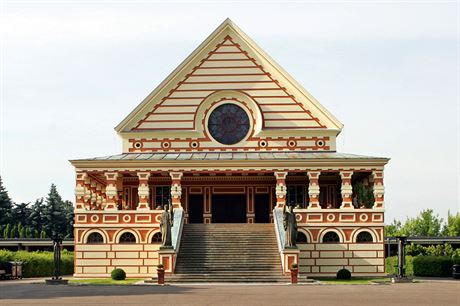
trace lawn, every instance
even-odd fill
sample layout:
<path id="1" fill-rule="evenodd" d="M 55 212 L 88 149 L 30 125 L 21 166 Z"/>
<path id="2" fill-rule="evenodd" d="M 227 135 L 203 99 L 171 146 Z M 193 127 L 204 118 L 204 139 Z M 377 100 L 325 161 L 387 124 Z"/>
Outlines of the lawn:
<path id="1" fill-rule="evenodd" d="M 144 279 L 133 279 L 117 280 L 113 280 L 109 278 L 104 278 L 102 279 L 77 279 L 69 280 L 69 283 L 74 284 L 78 284 L 99 285 L 131 285 Z"/>
<path id="2" fill-rule="evenodd" d="M 353 278 L 349 280 L 343 280 L 337 279 L 333 278 L 335 279 L 318 279 L 321 283 L 326 284 L 362 284 L 383 283 L 391 283 L 391 279 L 389 278 Z"/>

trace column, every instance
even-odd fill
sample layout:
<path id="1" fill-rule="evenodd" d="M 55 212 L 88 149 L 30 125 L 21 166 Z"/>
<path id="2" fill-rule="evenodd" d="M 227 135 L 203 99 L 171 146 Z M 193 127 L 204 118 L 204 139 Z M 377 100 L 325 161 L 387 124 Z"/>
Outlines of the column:
<path id="1" fill-rule="evenodd" d="M 276 197 L 276 208 L 282 208 L 285 206 L 286 202 L 286 193 L 287 195 L 286 180 L 287 172 L 275 172 L 276 182 L 276 187 L 275 191 Z"/>
<path id="2" fill-rule="evenodd" d="M 85 193 L 85 180 L 87 177 L 87 173 L 85 172 L 77 172 L 76 175 L 76 185 L 75 189 L 76 203 L 76 209 L 84 209 L 85 207 L 85 203 L 84 199 Z"/>
<path id="3" fill-rule="evenodd" d="M 181 206 L 181 197 L 182 195 L 181 180 L 183 173 L 181 172 L 170 172 L 171 180 L 172 178 L 171 187 L 171 199 L 173 208 L 180 208 Z"/>
<path id="4" fill-rule="evenodd" d="M 352 203 L 352 191 L 353 193 L 351 179 L 352 179 L 353 171 L 340 171 L 341 181 L 341 189 L 342 203 L 340 207 L 341 208 L 354 208 L 353 204 Z"/>
<path id="5" fill-rule="evenodd" d="M 106 201 L 105 210 L 116 210 L 118 209 L 117 204 L 118 198 L 117 187 L 117 183 L 118 173 L 116 172 L 105 172 L 106 182 L 107 182 L 105 190 L 106 196 Z"/>
<path id="6" fill-rule="evenodd" d="M 384 193 L 383 174 L 383 170 L 377 170 L 372 172 L 373 180 L 374 180 L 373 184 L 374 200 L 374 204 L 373 208 L 383 209 L 384 207 Z"/>
<path id="7" fill-rule="evenodd" d="M 139 198 L 139 202 L 137 208 L 137 210 L 148 210 L 150 209 L 149 205 L 150 201 L 150 191 L 148 181 L 150 176 L 150 172 L 138 172 L 137 175 L 139 179 L 138 194 Z"/>
<path id="8" fill-rule="evenodd" d="M 309 186 L 308 190 L 309 200 L 309 204 L 308 208 L 311 209 L 321 209 L 319 202 L 320 189 L 319 182 L 319 177 L 321 173 L 320 171 L 309 171 L 307 173 L 309 180 Z"/>

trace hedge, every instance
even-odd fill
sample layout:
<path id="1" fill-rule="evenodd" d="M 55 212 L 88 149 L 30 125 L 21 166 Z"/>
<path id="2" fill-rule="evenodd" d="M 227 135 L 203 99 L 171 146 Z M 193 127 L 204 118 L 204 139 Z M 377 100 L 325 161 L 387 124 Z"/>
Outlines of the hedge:
<path id="1" fill-rule="evenodd" d="M 422 276 L 445 277 L 452 276 L 452 258 L 447 256 L 415 256 L 413 262 L 414 275 L 418 276 Z"/>
<path id="2" fill-rule="evenodd" d="M 420 276 L 443 277 L 447 277 L 452 276 L 452 264 L 460 264 L 460 257 L 438 256 L 406 256 L 406 263 L 405 267 L 407 276 Z M 387 257 L 385 262 L 386 266 L 386 271 L 388 274 L 392 274 L 396 275 L 398 272 L 398 260 L 397 256 Z"/>
<path id="3" fill-rule="evenodd" d="M 397 256 L 394 256 L 386 258 L 385 262 L 386 268 L 386 272 L 389 274 L 397 275 L 398 273 L 398 258 Z M 406 256 L 405 263 L 405 272 L 406 276 L 414 276 L 413 261 L 414 257 L 410 256 Z"/>
<path id="4" fill-rule="evenodd" d="M 0 262 L 17 261 L 23 261 L 23 277 L 31 277 L 52 276 L 54 272 L 54 257 L 53 252 L 37 251 L 35 252 L 19 251 L 0 250 Z M 66 275 L 73 274 L 74 270 L 74 264 L 73 253 L 66 250 L 61 251 L 61 274 Z"/>

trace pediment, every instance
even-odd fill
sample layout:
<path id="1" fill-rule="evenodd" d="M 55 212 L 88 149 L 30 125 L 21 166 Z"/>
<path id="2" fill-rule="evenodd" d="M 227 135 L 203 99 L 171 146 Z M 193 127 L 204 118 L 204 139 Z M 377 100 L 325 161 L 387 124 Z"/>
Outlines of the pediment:
<path id="1" fill-rule="evenodd" d="M 117 133 L 138 132 L 143 134 L 151 132 L 155 134 L 178 131 L 199 133 L 204 127 L 200 113 L 204 105 L 213 105 L 211 99 L 224 93 L 227 98 L 232 99 L 232 91 L 237 95 L 243 95 L 248 104 L 253 104 L 260 119 L 260 132 L 278 130 L 333 130 L 339 133 L 342 127 L 341 123 L 292 78 L 231 21 L 227 19 L 135 109 L 116 127 Z"/>

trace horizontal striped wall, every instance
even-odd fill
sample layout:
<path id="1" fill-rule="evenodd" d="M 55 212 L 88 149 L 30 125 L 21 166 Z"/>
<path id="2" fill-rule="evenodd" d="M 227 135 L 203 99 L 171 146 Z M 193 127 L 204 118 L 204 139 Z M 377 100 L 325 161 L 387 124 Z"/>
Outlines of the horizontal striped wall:
<path id="1" fill-rule="evenodd" d="M 263 119 L 263 128 L 289 129 L 306 128 L 322 128 L 326 126 L 291 94 L 276 80 L 254 58 L 228 35 L 224 40 L 208 53 L 207 57 L 203 59 L 173 88 L 154 107 L 137 125 L 133 130 L 139 131 L 146 130 L 193 130 L 197 129 L 195 118 L 198 107 L 207 97 L 217 91 L 224 90 L 232 90 L 242 92 L 251 97 L 260 107 Z"/>

